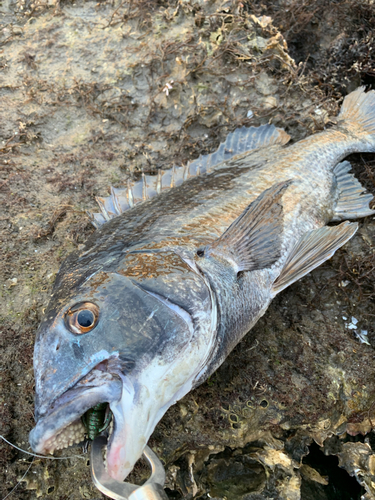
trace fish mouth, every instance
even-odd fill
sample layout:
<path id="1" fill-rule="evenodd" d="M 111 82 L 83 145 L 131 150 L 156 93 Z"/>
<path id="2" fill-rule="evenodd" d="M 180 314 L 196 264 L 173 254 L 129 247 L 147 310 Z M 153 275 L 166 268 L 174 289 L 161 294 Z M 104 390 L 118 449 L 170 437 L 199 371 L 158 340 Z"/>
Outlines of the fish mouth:
<path id="1" fill-rule="evenodd" d="M 55 400 L 44 415 L 40 416 L 34 429 L 30 432 L 29 441 L 32 448 L 36 453 L 45 454 L 51 454 L 57 450 L 66 448 L 84 441 L 86 430 L 82 422 L 81 418 L 86 411 L 98 404 L 106 402 L 110 404 L 122 398 L 123 383 L 120 377 L 115 373 L 108 372 L 109 361 L 104 361 L 95 366 L 88 374 L 83 377 L 72 387 Z"/>

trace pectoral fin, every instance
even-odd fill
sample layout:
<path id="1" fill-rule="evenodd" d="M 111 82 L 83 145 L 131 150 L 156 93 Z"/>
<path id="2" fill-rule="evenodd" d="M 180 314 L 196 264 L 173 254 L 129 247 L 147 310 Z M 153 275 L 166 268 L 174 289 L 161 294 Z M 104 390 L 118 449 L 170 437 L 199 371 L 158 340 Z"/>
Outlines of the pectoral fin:
<path id="1" fill-rule="evenodd" d="M 290 254 L 280 275 L 276 280 L 273 286 L 272 292 L 273 296 L 304 276 L 330 258 L 335 252 L 339 248 L 347 242 L 355 233 L 358 227 L 357 223 L 345 222 L 337 226 L 331 227 L 326 226 L 316 230 L 306 233 L 298 242 Z"/>
<path id="2" fill-rule="evenodd" d="M 287 181 L 276 184 L 259 195 L 217 240 L 203 249 L 199 249 L 197 253 L 198 257 L 214 258 L 229 261 L 237 273 L 241 271 L 251 271 L 272 266 L 280 256 L 281 244 L 280 240 L 283 229 L 283 210 L 281 199 L 285 191 L 292 181 Z"/>

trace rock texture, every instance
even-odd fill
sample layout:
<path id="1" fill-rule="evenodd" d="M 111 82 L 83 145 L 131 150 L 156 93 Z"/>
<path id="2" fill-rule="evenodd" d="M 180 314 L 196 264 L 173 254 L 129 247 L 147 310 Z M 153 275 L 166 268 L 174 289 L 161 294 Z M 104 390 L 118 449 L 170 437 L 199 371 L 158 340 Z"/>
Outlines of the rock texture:
<path id="1" fill-rule="evenodd" d="M 94 196 L 107 194 L 108 186 L 123 187 L 127 178 L 138 179 L 142 171 L 151 174 L 214 150 L 227 133 L 240 126 L 272 123 L 286 129 L 296 141 L 330 124 L 337 112 L 343 95 L 362 83 L 375 85 L 370 47 L 375 25 L 370 1 L 354 2 L 350 7 L 334 3 L 327 11 L 325 2 L 270 2 L 182 0 L 83 2 L 27 0 L 16 3 L 4 0 L 1 8 L 4 22 L 0 35 L 0 111 L 0 198 L 1 283 L 0 320 L 0 409 L 1 435 L 26 450 L 28 433 L 33 424 L 33 387 L 32 354 L 34 333 L 47 302 L 55 274 L 63 258 L 93 231 L 85 212 L 95 208 Z M 373 327 L 375 288 L 374 219 L 361 221 L 359 233 L 334 258 L 277 297 L 267 313 L 210 379 L 170 409 L 155 431 L 150 443 L 167 465 L 167 492 L 171 499 L 263 500 L 270 499 L 375 499 L 375 439 L 372 431 L 375 420 L 375 331 Z M 1 493 L 4 498 L 22 477 L 20 485 L 10 498 L 28 499 L 45 498 L 63 499 L 102 498 L 90 480 L 88 456 L 55 461 L 31 458 L 2 442 L 0 448 Z M 371 192 L 375 193 L 374 155 L 352 156 L 355 173 Z M 132 474 L 135 481 L 148 473 L 141 463 Z M 69 449 L 62 456 L 80 455 L 81 449 Z"/>

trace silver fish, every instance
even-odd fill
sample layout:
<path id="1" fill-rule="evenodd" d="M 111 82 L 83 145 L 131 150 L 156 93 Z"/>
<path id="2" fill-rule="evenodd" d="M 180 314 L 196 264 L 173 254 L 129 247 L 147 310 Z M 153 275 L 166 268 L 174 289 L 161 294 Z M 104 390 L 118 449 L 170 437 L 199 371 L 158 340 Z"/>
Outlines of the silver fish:
<path id="1" fill-rule="evenodd" d="M 51 300 L 37 334 L 34 361 L 36 384 L 36 426 L 30 433 L 30 445 L 38 453 L 47 453 L 83 440 L 84 431 L 80 416 L 99 403 L 107 402 L 113 414 L 114 427 L 107 450 L 107 470 L 114 479 L 123 480 L 133 468 L 155 427 L 168 408 L 208 377 L 263 314 L 276 294 L 321 264 L 354 235 L 358 226 L 348 220 L 375 214 L 368 206 L 372 198 L 350 172 L 350 163 L 341 160 L 350 153 L 375 151 L 375 93 L 359 88 L 345 98 L 336 126 L 287 147 L 288 133 L 271 125 L 238 129 L 228 137 L 215 153 L 200 158 L 185 167 L 176 168 L 154 177 L 145 175 L 142 181 L 121 190 L 112 189 L 111 197 L 98 199 L 102 212 L 91 217 L 98 228 L 82 249 L 70 255 L 63 264 L 56 279 Z M 345 221 L 337 225 L 326 226 L 332 222 Z"/>

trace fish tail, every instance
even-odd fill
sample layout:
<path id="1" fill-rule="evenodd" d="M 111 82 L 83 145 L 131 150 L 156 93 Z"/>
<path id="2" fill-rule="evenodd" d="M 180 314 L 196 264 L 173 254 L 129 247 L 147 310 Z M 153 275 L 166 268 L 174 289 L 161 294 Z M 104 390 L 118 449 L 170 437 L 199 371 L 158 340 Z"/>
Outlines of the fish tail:
<path id="1" fill-rule="evenodd" d="M 347 131 L 356 136 L 361 141 L 362 145 L 361 150 L 365 152 L 371 152 L 375 151 L 375 91 L 371 90 L 365 94 L 365 88 L 362 86 L 349 94 L 344 100 L 338 118 L 338 124 L 344 126 Z M 366 142 L 366 146 L 362 144 Z"/>

